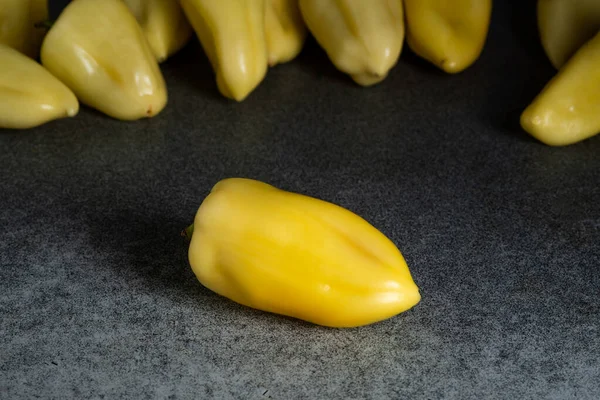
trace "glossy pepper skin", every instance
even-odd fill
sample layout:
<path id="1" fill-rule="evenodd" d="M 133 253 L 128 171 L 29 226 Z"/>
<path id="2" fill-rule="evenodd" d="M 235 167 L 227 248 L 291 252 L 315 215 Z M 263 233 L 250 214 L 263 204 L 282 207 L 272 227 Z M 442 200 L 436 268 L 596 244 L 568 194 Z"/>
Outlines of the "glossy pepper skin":
<path id="1" fill-rule="evenodd" d="M 267 49 L 265 35 L 265 0 L 181 0 L 181 4 L 187 17 L 195 31 L 216 75 L 218 89 L 225 97 L 239 101 L 243 101 L 262 81 L 266 74 L 268 65 Z"/>
<path id="2" fill-rule="evenodd" d="M 13 48 L 21 52 L 34 59 L 38 58 L 41 44 L 46 31 L 44 28 L 36 28 L 34 24 L 47 20 L 48 14 L 47 0 L 0 0 L 0 43 Z"/>
<path id="3" fill-rule="evenodd" d="M 267 0 L 265 22 L 265 27 L 269 66 L 273 66 L 277 64 L 288 62 L 295 58 L 301 51 L 307 35 L 307 29 L 302 17 L 299 7 L 298 0 Z"/>
<path id="4" fill-rule="evenodd" d="M 138 21 L 144 33 L 149 44 L 159 63 L 164 61 L 170 56 L 174 54 L 178 51 L 190 40 L 193 31 L 182 10 L 178 0 L 124 0 Z"/>
<path id="5" fill-rule="evenodd" d="M 546 54 L 554 67 L 560 69 L 574 53 L 600 30 L 600 0 L 538 0 L 537 7 L 538 28 L 542 45 Z"/>
<path id="6" fill-rule="evenodd" d="M 165 83 L 157 61 L 137 21 L 123 1 L 119 0 L 74 0 L 64 9 L 46 36 L 42 45 L 41 54 L 42 64 L 69 87 L 74 92 L 81 102 L 114 118 L 122 120 L 133 120 L 156 116 L 167 104 L 167 92 Z"/>
<path id="7" fill-rule="evenodd" d="M 351 76 L 354 81 L 362 86 L 368 86 L 376 84 L 384 80 L 392 68 L 396 65 L 403 47 L 404 35 L 404 18 L 402 0 L 300 0 L 299 4 L 304 19 L 310 31 L 337 69 Z"/>
<path id="8" fill-rule="evenodd" d="M 420 294 L 401 253 L 391 241 L 365 220 L 344 208 L 322 200 L 282 190 L 262 182 L 239 178 L 229 178 L 217 183 L 201 205 L 195 217 L 189 252 L 189 262 L 199 281 L 209 289 L 238 303 L 261 310 L 288 316 L 329 327 L 354 327 L 374 323 L 394 316 L 413 307 L 420 301 Z"/>
<path id="9" fill-rule="evenodd" d="M 10 47 L 0 44 L 0 128 L 19 129 L 24 129 L 36 127 L 52 120 L 75 116 L 79 110 L 79 103 L 72 91 L 38 63 L 29 57 Z"/>
<path id="10" fill-rule="evenodd" d="M 552 146 L 564 146 L 578 142 L 600 133 L 600 31 L 576 52 L 548 83 L 541 92 L 524 111 L 521 116 L 521 125 L 525 131 L 545 144 Z"/>
<path id="11" fill-rule="evenodd" d="M 492 0 L 404 0 L 407 26 L 407 42 L 410 48 L 419 56 L 427 60 L 446 72 L 452 74 L 460 72 L 472 65 L 479 57 L 483 49 L 488 33 L 492 10 Z"/>

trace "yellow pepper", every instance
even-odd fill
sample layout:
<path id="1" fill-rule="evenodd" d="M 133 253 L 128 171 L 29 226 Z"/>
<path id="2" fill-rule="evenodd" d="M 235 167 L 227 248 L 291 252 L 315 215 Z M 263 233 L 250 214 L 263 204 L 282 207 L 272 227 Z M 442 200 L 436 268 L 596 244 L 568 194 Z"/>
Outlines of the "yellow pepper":
<path id="1" fill-rule="evenodd" d="M 155 116 L 164 108 L 167 102 L 166 86 L 157 61 L 138 23 L 133 15 L 121 0 L 75 0 L 66 7 L 47 34 L 41 49 L 41 60 L 43 65 L 70 88 L 83 103 L 117 119 L 132 120 Z"/>
<path id="2" fill-rule="evenodd" d="M 265 0 L 181 0 L 181 4 L 209 60 L 216 75 L 217 85 L 220 91 L 225 97 L 239 101 L 244 100 L 263 80 L 267 71 L 267 49 L 265 35 Z"/>
<path id="3" fill-rule="evenodd" d="M 402 0 L 300 0 L 299 4 L 303 17 L 308 28 L 338 70 L 350 75 L 355 82 L 363 86 L 369 86 L 380 82 L 386 78 L 390 70 L 396 65 L 402 50 L 404 38 L 404 20 Z"/>
<path id="4" fill-rule="evenodd" d="M 198 280 L 207 288 L 240 304 L 257 309 L 300 319 L 316 324 L 332 327 L 354 327 L 377 322 L 392 317 L 413 307 L 420 301 L 420 294 L 402 255 L 395 245 L 382 233 L 362 218 L 348 210 L 328 202 L 296 193 L 288 192 L 259 181 L 239 178 L 230 178 L 218 182 L 202 203 L 188 232 L 191 237 L 189 252 L 189 262 Z"/>
<path id="5" fill-rule="evenodd" d="M 407 42 L 409 46 L 416 54 L 432 63 L 447 73 L 457 73 L 466 69 L 478 59 L 484 46 L 489 28 L 492 9 L 492 0 L 404 0 L 405 4 L 407 31 Z"/>
<path id="6" fill-rule="evenodd" d="M 307 29 L 302 18 L 297 0 L 267 0 L 265 22 L 265 26 L 269 66 L 287 62 L 296 57 L 300 52 L 304 44 L 307 34 Z"/>
<path id="7" fill-rule="evenodd" d="M 538 0 L 537 7 L 538 27 L 541 41 L 545 52 L 554 67 L 558 69 L 564 65 L 577 49 L 594 36 L 600 29 L 600 0 Z"/>
<path id="8" fill-rule="evenodd" d="M 38 58 L 41 43 L 46 32 L 44 28 L 36 28 L 34 24 L 47 20 L 48 14 L 47 0 L 0 0 L 0 43 L 13 48 L 33 58 Z"/>
<path id="9" fill-rule="evenodd" d="M 32 128 L 56 119 L 75 116 L 79 110 L 79 104 L 74 94 L 61 82 L 37 62 L 14 49 L 0 43 L 0 128 L 21 129 Z"/>
<path id="10" fill-rule="evenodd" d="M 524 130 L 547 145 L 556 146 L 563 146 L 578 142 L 600 133 L 600 31 L 576 52 L 548 83 L 541 92 L 524 111 L 521 116 L 521 124 Z"/>
<path id="11" fill-rule="evenodd" d="M 192 35 L 192 29 L 184 14 L 178 1 L 176 0 L 124 0 L 138 21 L 158 61 L 162 62 L 178 51 L 188 42 Z"/>

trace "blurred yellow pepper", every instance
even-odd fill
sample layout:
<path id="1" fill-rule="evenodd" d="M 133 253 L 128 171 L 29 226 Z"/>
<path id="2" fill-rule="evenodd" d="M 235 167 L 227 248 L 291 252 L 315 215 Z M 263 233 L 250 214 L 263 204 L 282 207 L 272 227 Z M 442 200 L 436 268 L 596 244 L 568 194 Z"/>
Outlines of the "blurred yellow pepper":
<path id="1" fill-rule="evenodd" d="M 362 86 L 371 86 L 384 80 L 390 71 L 397 63 L 403 47 L 405 30 L 402 0 L 299 0 L 301 12 L 308 28 L 338 70 L 350 75 L 355 82 Z"/>
<path id="2" fill-rule="evenodd" d="M 223 96 L 238 101 L 244 100 L 262 81 L 267 73 L 268 63 L 267 47 L 265 35 L 265 26 L 266 0 L 181 0 L 181 4 L 209 60 L 216 75 L 217 86 Z"/>
<path id="3" fill-rule="evenodd" d="M 475 62 L 479 57 L 486 41 L 492 10 L 492 0 L 404 0 L 407 26 L 407 42 L 409 46 L 416 54 L 432 63 L 447 73 L 457 73 L 463 71 Z"/>
<path id="4" fill-rule="evenodd" d="M 112 117 L 123 120 L 133 120 L 155 116 L 162 111 L 167 102 L 167 92 L 165 83 L 157 61 L 135 17 L 121 0 L 74 0 L 64 9 L 46 36 L 41 49 L 41 60 L 43 65 L 70 88 L 74 92 L 81 102 Z"/>
<path id="5" fill-rule="evenodd" d="M 521 124 L 525 131 L 545 144 L 553 146 L 563 146 L 578 142 L 600 133 L 600 32 L 581 47 L 576 52 L 562 67 L 521 115 Z"/>
<path id="6" fill-rule="evenodd" d="M 48 13 L 47 0 L 0 0 L 0 44 L 4 44 L 17 50 L 25 54 L 30 57 L 38 59 L 40 47 L 47 29 L 40 27 L 35 27 L 36 23 L 47 21 Z"/>
<path id="7" fill-rule="evenodd" d="M 302 49 L 307 35 L 307 29 L 304 23 L 298 4 L 298 0 L 267 0 L 265 22 L 265 30 L 267 45 L 269 66 L 290 61 L 298 55 Z"/>
<path id="8" fill-rule="evenodd" d="M 162 62 L 178 51 L 188 42 L 192 35 L 192 29 L 184 14 L 178 0 L 124 0 L 136 18 L 145 34 L 150 46 L 158 61 Z"/>
<path id="9" fill-rule="evenodd" d="M 79 110 L 79 103 L 72 91 L 34 60 L 6 45 L 0 44 L 0 128 L 19 129 L 32 128 L 56 119 L 76 116 Z"/>
<path id="10" fill-rule="evenodd" d="M 538 26 L 540 37 L 544 50 L 554 67 L 558 69 L 564 65 L 567 61 L 581 46 L 595 35 L 600 29 L 600 0 L 538 0 L 537 7 Z"/>

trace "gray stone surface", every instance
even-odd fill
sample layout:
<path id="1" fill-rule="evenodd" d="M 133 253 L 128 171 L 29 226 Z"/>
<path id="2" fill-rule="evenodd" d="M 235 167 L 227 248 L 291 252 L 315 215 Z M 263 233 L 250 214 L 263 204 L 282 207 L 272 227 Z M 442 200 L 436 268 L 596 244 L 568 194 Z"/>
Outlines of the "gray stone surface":
<path id="1" fill-rule="evenodd" d="M 241 105 L 226 101 L 218 94 L 207 62 L 196 42 L 162 66 L 171 93 L 168 108 L 153 120 L 124 123 L 84 108 L 77 118 L 53 122 L 32 131 L 0 133 L 0 397 L 4 399 L 162 398 L 185 399 L 396 399 L 600 399 L 600 188 L 600 137 L 564 148 L 549 148 L 531 139 L 518 128 L 518 115 L 553 73 L 536 39 L 533 10 L 497 2 L 489 40 L 480 60 L 465 73 L 448 77 L 411 54 L 407 46 L 401 61 L 383 84 L 364 90 L 336 71 L 312 41 L 297 61 L 272 69 L 263 84 Z M 359 213 L 388 235 L 402 250 L 424 298 L 413 310 L 381 323 L 349 330 L 328 329 L 242 307 L 203 288 L 192 274 L 179 231 L 191 222 L 200 203 L 216 180 L 233 176 L 249 177 L 332 201 Z"/>

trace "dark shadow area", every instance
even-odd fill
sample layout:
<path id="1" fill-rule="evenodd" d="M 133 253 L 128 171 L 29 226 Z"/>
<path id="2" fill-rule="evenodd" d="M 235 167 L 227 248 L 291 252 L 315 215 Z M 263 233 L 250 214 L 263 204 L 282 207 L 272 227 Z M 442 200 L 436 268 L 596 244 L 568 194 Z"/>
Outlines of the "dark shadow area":
<path id="1" fill-rule="evenodd" d="M 541 143 L 524 131 L 520 124 L 520 117 L 523 111 L 526 107 L 528 103 L 526 103 L 522 108 L 518 108 L 511 110 L 507 110 L 494 114 L 489 115 L 491 123 L 502 133 L 515 138 L 523 142 L 535 143 L 539 144 Z"/>
<path id="2" fill-rule="evenodd" d="M 486 123 L 496 128 L 499 133 L 511 136 L 525 142 L 537 142 L 520 127 L 520 115 L 556 72 L 547 59 L 540 42 L 537 27 L 537 15 L 536 2 L 524 2 L 510 1 L 505 3 L 495 3 L 488 38 L 481 62 L 488 64 L 489 83 L 484 83 L 488 89 L 487 98 L 483 106 L 482 117 Z M 512 36 L 515 40 L 506 40 L 506 35 Z"/>
<path id="3" fill-rule="evenodd" d="M 217 296 L 199 283 L 191 269 L 187 256 L 189 243 L 181 234 L 181 230 L 185 227 L 185 223 L 166 218 L 157 218 L 151 215 L 145 216 L 141 213 L 124 211 L 88 216 L 87 229 L 91 234 L 97 251 L 110 255 L 109 267 L 114 268 L 115 275 L 133 287 L 145 286 L 149 292 L 171 297 L 176 293 L 176 297 L 183 296 L 198 299 L 202 297 Z"/>
<path id="4" fill-rule="evenodd" d="M 308 34 L 305 44 L 301 52 L 292 62 L 297 65 L 303 70 L 308 72 L 311 76 L 318 77 L 326 81 L 336 81 L 351 86 L 355 85 L 350 76 L 337 69 L 331 61 L 323 48 L 318 43 L 312 35 Z"/>
<path id="5" fill-rule="evenodd" d="M 450 76 L 448 74 L 432 63 L 428 61 L 414 53 L 405 40 L 403 46 L 399 61 L 399 63 L 403 63 L 410 66 L 412 68 L 420 70 L 428 74 L 432 74 L 438 76 Z"/>
<path id="6" fill-rule="evenodd" d="M 527 53 L 540 60 L 540 65 L 544 67 L 552 67 L 545 54 L 540 41 L 537 20 L 537 1 L 524 1 L 511 0 L 499 6 L 505 7 L 508 13 L 509 22 L 501 20 L 492 21 L 499 27 L 504 26 L 508 26 L 516 40 L 511 43 L 515 43 L 520 47 L 526 50 Z M 495 11 L 499 7 L 495 5 Z M 507 18 L 502 15 L 501 18 Z"/>
<path id="7" fill-rule="evenodd" d="M 223 96 L 219 92 L 216 82 L 216 77 L 211 65 L 197 37 L 194 35 L 186 46 L 161 64 L 161 69 L 166 79 L 172 81 L 168 86 L 169 90 L 176 90 L 178 86 L 182 84 L 193 88 L 195 93 L 201 94 L 211 100 L 225 101 Z"/>
<path id="8" fill-rule="evenodd" d="M 51 20 L 55 20 L 69 3 L 70 3 L 71 0 L 47 0 L 48 7 L 48 11 L 49 19 Z"/>

